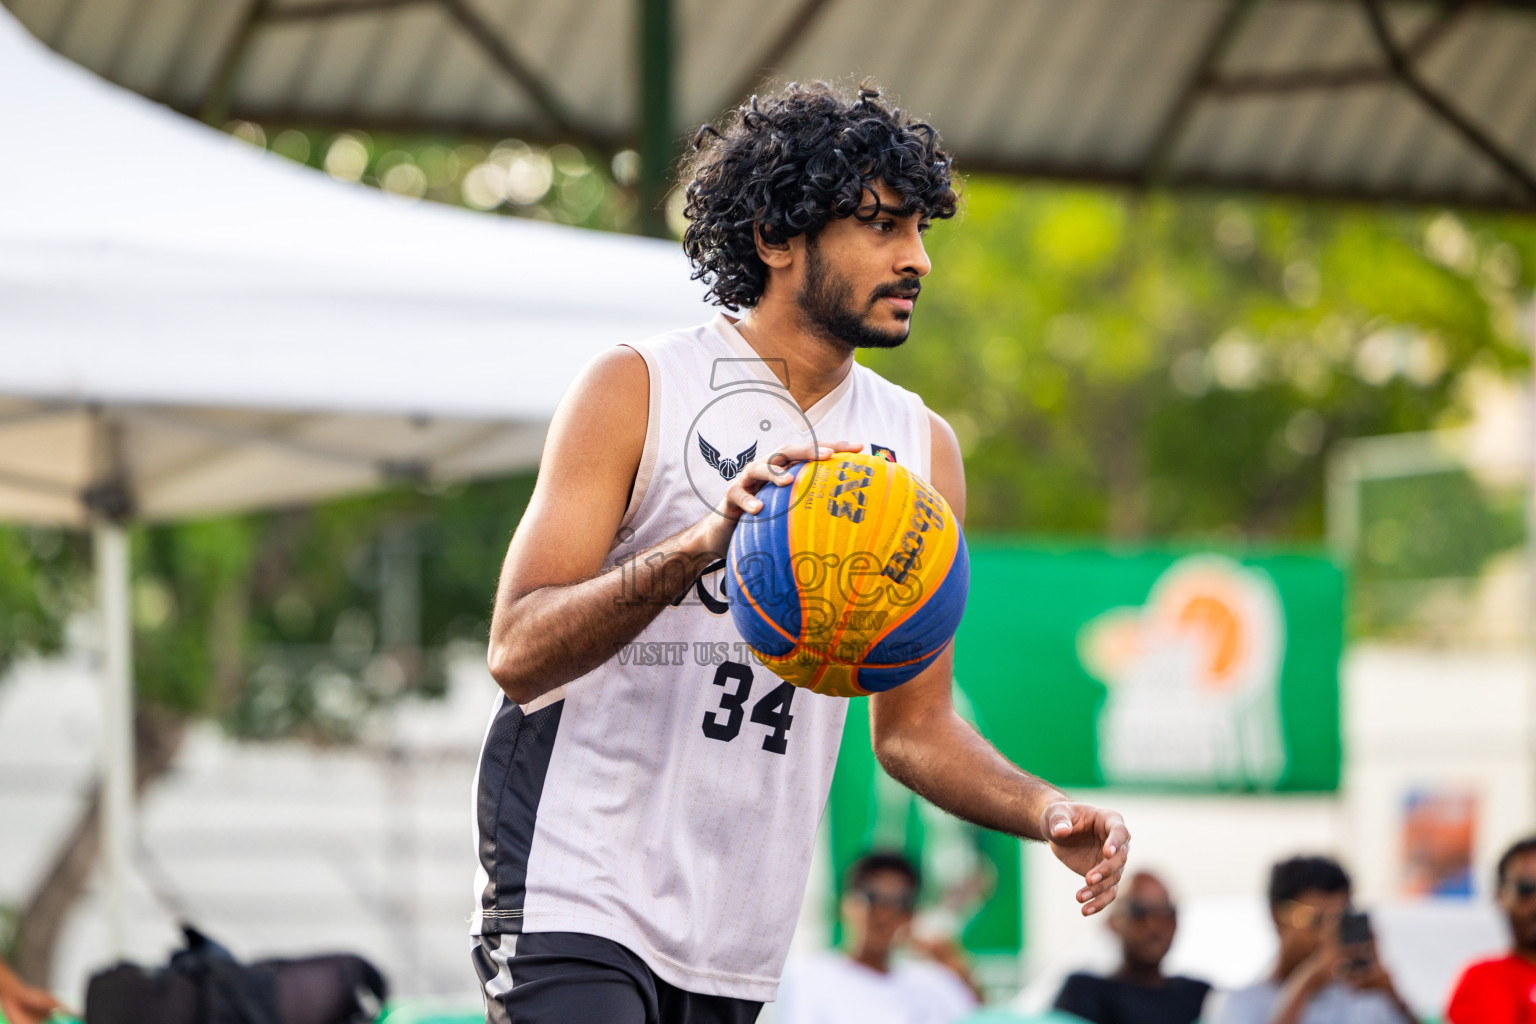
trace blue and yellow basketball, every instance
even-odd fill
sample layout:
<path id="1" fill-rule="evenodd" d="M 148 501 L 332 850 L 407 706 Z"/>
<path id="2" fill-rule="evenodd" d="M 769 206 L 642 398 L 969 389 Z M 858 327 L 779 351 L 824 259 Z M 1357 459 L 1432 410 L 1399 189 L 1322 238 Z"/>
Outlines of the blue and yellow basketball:
<path id="1" fill-rule="evenodd" d="M 834 696 L 863 696 L 890 689 L 914 677 L 936 659 L 952 639 L 963 612 L 969 581 L 968 554 L 960 527 L 940 493 L 899 464 L 864 454 L 838 454 L 827 460 L 792 465 L 792 482 L 764 487 L 758 494 L 765 507 L 740 521 L 729 549 L 727 573 L 731 613 L 741 634 L 762 664 L 790 683 Z"/>

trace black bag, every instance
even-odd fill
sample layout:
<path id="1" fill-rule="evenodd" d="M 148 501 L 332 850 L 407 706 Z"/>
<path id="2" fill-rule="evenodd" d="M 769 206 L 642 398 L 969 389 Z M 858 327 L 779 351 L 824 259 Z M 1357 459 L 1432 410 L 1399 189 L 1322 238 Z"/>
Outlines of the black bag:
<path id="1" fill-rule="evenodd" d="M 252 965 L 253 970 L 268 973 L 277 980 L 278 1024 L 367 1024 L 381 1013 L 387 993 L 387 986 L 381 974 L 369 961 L 353 954 L 334 954 L 297 959 L 279 959 L 260 961 Z"/>
<path id="2" fill-rule="evenodd" d="M 228 951 L 190 926 L 182 926 L 188 947 L 174 954 L 167 968 L 148 969 L 124 962 L 91 977 L 86 990 L 85 1024 L 362 1024 L 373 1019 L 381 1008 L 387 986 L 377 969 L 360 957 L 342 954 L 301 959 L 270 960 L 242 966 Z"/>

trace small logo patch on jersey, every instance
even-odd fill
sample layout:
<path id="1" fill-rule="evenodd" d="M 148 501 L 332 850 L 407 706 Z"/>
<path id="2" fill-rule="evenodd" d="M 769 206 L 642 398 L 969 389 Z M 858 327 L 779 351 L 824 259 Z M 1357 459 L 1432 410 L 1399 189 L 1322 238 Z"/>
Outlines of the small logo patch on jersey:
<path id="1" fill-rule="evenodd" d="M 718 449 L 705 440 L 700 432 L 697 436 L 701 453 L 707 464 L 718 471 L 724 480 L 729 481 L 739 474 L 755 456 L 757 441 L 733 458 L 723 458 Z"/>
<path id="2" fill-rule="evenodd" d="M 892 463 L 899 462 L 893 449 L 878 444 L 870 443 L 871 455 L 883 458 Z"/>

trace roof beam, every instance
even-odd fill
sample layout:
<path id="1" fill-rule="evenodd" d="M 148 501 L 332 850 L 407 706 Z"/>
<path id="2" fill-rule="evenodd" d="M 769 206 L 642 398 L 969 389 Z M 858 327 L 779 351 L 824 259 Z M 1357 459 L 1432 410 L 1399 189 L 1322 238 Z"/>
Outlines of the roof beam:
<path id="1" fill-rule="evenodd" d="M 392 10 L 403 7 L 432 2 L 432 0 L 321 0 L 317 2 L 293 4 L 270 8 L 265 19 L 270 22 L 299 21 Z"/>
<path id="2" fill-rule="evenodd" d="M 712 110 L 721 111 L 733 108 L 747 98 L 761 82 L 777 73 L 782 62 L 800 43 L 830 4 L 830 0 L 804 0 L 779 34 L 770 42 L 756 59 L 747 65 L 747 69 Z"/>
<path id="3" fill-rule="evenodd" d="M 636 145 L 636 140 L 629 131 L 610 133 L 589 130 L 579 137 L 555 131 L 543 125 L 512 122 L 503 123 L 469 118 L 448 119 L 419 117 L 410 115 L 356 116 L 311 113 L 288 105 L 254 105 L 234 101 L 230 108 L 230 116 L 262 124 L 270 134 L 283 128 L 332 132 L 361 130 L 371 133 L 380 133 L 463 136 L 464 141 L 476 141 L 489 147 L 505 138 L 514 137 L 532 145 L 550 146 L 563 142 L 579 142 L 607 155 Z"/>
<path id="4" fill-rule="evenodd" d="M 1322 184 L 1298 179 L 1273 179 L 1256 174 L 1217 174 L 1199 171 L 1182 171 L 1166 180 L 1169 187 L 1220 197 L 1247 194 L 1294 200 L 1347 204 L 1410 204 L 1423 207 L 1447 207 L 1532 214 L 1536 204 L 1513 197 L 1482 196 L 1446 189 L 1425 189 L 1417 191 L 1393 191 L 1392 184 L 1381 190 L 1355 186 Z M 1053 163 L 1006 155 L 980 153 L 964 158 L 964 170 L 969 174 L 992 174 L 1051 182 L 1139 188 L 1145 181 L 1138 167 L 1083 163 Z"/>
<path id="5" fill-rule="evenodd" d="M 1255 94 L 1272 94 L 1316 90 L 1332 90 L 1392 81 L 1394 77 L 1391 68 L 1375 62 L 1345 65 L 1333 68 L 1316 67 L 1271 73 L 1250 73 L 1214 77 L 1204 91 L 1209 97 L 1228 97 Z M 1479 4 L 1476 0 L 1461 0 L 1444 8 L 1404 46 L 1404 52 L 1409 58 L 1422 59 L 1441 43 L 1464 14 Z"/>
<path id="6" fill-rule="evenodd" d="M 584 135 L 565 111 L 562 105 L 536 73 L 532 70 L 470 5 L 469 0 L 437 0 L 437 2 L 493 63 L 519 86 L 541 113 L 559 133 L 578 139 L 584 139 Z"/>
<path id="7" fill-rule="evenodd" d="M 203 107 L 202 119 L 210 123 L 220 123 L 227 114 L 233 83 L 256 30 L 264 24 L 326 20 L 337 17 L 377 13 L 433 2 L 464 32 L 499 71 L 512 80 L 525 94 L 558 135 L 601 148 L 580 129 L 554 95 L 551 89 L 466 0 L 312 0 L 306 3 L 276 6 L 269 0 L 252 0 L 222 61 Z"/>
<path id="8" fill-rule="evenodd" d="M 270 0 L 250 0 L 236 25 L 235 29 L 220 58 L 201 105 L 199 119 L 218 128 L 226 120 L 231 96 L 240 72 L 260 24 L 271 6 Z"/>
<path id="9" fill-rule="evenodd" d="M 132 46 L 146 22 L 144 10 L 150 0 L 132 0 L 124 19 L 125 27 L 121 28 L 110 54 L 106 59 L 101 74 L 110 81 L 121 82 L 123 78 L 122 67 Z"/>
<path id="10" fill-rule="evenodd" d="M 1145 184 L 1154 185 L 1166 180 L 1174 152 L 1204 92 L 1215 78 L 1218 65 L 1238 36 L 1242 26 L 1260 0 L 1230 0 L 1228 7 L 1218 18 L 1193 69 L 1154 135 L 1142 168 L 1141 177 Z"/>
<path id="11" fill-rule="evenodd" d="M 1532 200 L 1536 200 L 1536 176 L 1516 158 L 1419 77 L 1409 58 L 1392 37 L 1381 7 L 1381 0 L 1361 0 L 1367 19 L 1394 77 L 1423 103 L 1427 108 L 1501 169 L 1509 178 L 1520 186 Z"/>
<path id="12" fill-rule="evenodd" d="M 213 16 L 214 4 L 202 4 L 193 8 L 182 22 L 174 45 L 160 75 L 155 91 L 148 94 L 153 98 L 157 98 L 196 119 L 199 111 L 184 101 L 179 103 L 175 86 L 184 78 L 187 69 L 192 63 L 192 50 L 194 43 L 205 24 Z"/>

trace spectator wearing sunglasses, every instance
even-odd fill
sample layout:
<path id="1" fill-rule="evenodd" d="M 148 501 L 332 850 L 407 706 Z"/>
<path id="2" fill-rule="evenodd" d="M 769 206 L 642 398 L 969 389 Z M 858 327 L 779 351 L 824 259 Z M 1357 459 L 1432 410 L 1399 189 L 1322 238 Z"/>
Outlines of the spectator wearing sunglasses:
<path id="1" fill-rule="evenodd" d="M 1299 856 L 1273 866 L 1270 879 L 1269 902 L 1280 945 L 1274 973 L 1258 983 L 1230 994 L 1217 1018 L 1218 1024 L 1412 1024 L 1414 1019 L 1375 954 L 1374 939 L 1346 946 L 1341 942 L 1340 925 L 1350 908 L 1351 885 L 1348 875 L 1337 862 L 1327 857 Z"/>
<path id="2" fill-rule="evenodd" d="M 1446 1014 L 1448 1024 L 1525 1024 L 1536 1021 L 1536 835 L 1514 843 L 1499 860 L 1496 875 L 1498 904 L 1507 917 L 1514 949 L 1507 956 L 1472 964 L 1464 971 L 1452 995 Z"/>
<path id="3" fill-rule="evenodd" d="M 777 1008 L 781 1024 L 952 1024 L 971 1013 L 978 1003 L 956 950 L 927 947 L 922 951 L 934 959 L 897 958 L 894 954 L 908 941 L 921 881 L 916 866 L 901 854 L 877 852 L 864 855 L 850 868 L 841 909 L 847 953 L 832 951 L 789 965 L 780 988 Z"/>
<path id="4" fill-rule="evenodd" d="M 1106 977 L 1077 972 L 1068 977 L 1056 999 L 1055 1007 L 1096 1024 L 1191 1024 L 1199 1019 L 1211 986 L 1204 981 L 1164 975 L 1160 966 L 1170 950 L 1177 929 L 1177 912 L 1164 883 L 1153 874 L 1142 872 L 1132 875 L 1123 887 L 1121 896 L 1111 907 L 1109 925 L 1121 944 L 1122 962 L 1114 973 Z"/>

